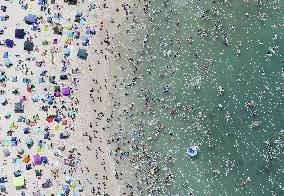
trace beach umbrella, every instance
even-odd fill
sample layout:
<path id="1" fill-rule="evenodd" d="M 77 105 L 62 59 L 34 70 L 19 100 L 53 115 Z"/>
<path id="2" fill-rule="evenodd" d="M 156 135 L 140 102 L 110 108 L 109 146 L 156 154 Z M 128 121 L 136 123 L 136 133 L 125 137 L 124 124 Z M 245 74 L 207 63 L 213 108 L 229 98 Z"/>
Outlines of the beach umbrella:
<path id="1" fill-rule="evenodd" d="M 4 65 L 7 66 L 7 67 L 12 65 L 13 64 L 9 58 L 4 58 L 3 61 L 4 61 Z"/>
<path id="2" fill-rule="evenodd" d="M 36 165 L 40 165 L 42 162 L 41 163 L 41 159 L 40 155 L 37 154 L 33 156 L 34 158 L 34 162 Z"/>
<path id="3" fill-rule="evenodd" d="M 21 171 L 20 170 L 16 170 L 14 173 L 15 177 L 17 177 L 21 176 Z"/>
<path id="4" fill-rule="evenodd" d="M 70 188 L 68 184 L 64 184 L 63 186 L 63 190 L 66 192 L 70 190 Z"/>
<path id="5" fill-rule="evenodd" d="M 14 122 L 10 122 L 8 125 L 8 128 L 12 129 L 13 127 L 14 129 Z"/>
<path id="6" fill-rule="evenodd" d="M 57 123 L 61 123 L 60 122 L 62 119 L 60 116 L 56 115 L 54 119 Z"/>
<path id="7" fill-rule="evenodd" d="M 83 188 L 79 183 L 76 187 L 76 189 L 80 192 L 84 191 L 83 190 Z"/>
<path id="8" fill-rule="evenodd" d="M 76 186 L 76 182 L 74 181 L 73 180 L 70 184 L 71 189 L 72 188 L 75 188 Z"/>
<path id="9" fill-rule="evenodd" d="M 44 139 L 48 139 L 49 137 L 49 133 L 45 131 L 44 134 Z"/>
<path id="10" fill-rule="evenodd" d="M 85 35 L 82 39 L 82 45 L 87 46 L 89 44 L 89 40 Z"/>
<path id="11" fill-rule="evenodd" d="M 9 150 L 5 148 L 3 151 L 4 156 L 6 157 L 10 156 L 10 151 Z"/>
<path id="12" fill-rule="evenodd" d="M 65 179 L 66 183 L 70 183 L 72 179 L 70 176 L 66 176 Z"/>
<path id="13" fill-rule="evenodd" d="M 35 170 L 35 173 L 37 177 L 40 176 L 42 176 L 42 174 L 41 170 Z"/>
<path id="14" fill-rule="evenodd" d="M 28 163 L 30 160 L 30 155 L 23 155 L 22 160 L 24 163 Z"/>
<path id="15" fill-rule="evenodd" d="M 41 159 L 44 164 L 47 164 L 48 162 L 48 160 L 46 156 L 42 156 Z"/>
<path id="16" fill-rule="evenodd" d="M 18 118 L 17 122 L 23 122 L 24 118 L 24 117 L 20 115 Z"/>
<path id="17" fill-rule="evenodd" d="M 6 191 L 6 187 L 5 187 L 4 183 L 0 183 L 0 190 L 1 192 Z"/>
<path id="18" fill-rule="evenodd" d="M 32 146 L 33 144 L 33 140 L 31 138 L 27 138 L 29 139 L 26 139 L 26 143 L 28 147 Z"/>
<path id="19" fill-rule="evenodd" d="M 30 132 L 29 131 L 29 127 L 28 129 L 27 127 L 23 129 L 24 133 L 25 134 L 29 134 Z"/>
<path id="20" fill-rule="evenodd" d="M 72 30 L 72 23 L 66 23 L 65 26 L 66 29 L 68 30 Z"/>
<path id="21" fill-rule="evenodd" d="M 6 50 L 3 54 L 3 58 L 9 58 L 9 54 Z"/>
<path id="22" fill-rule="evenodd" d="M 6 146 L 7 147 L 10 145 L 10 141 L 5 139 L 5 140 L 2 141 L 2 145 Z"/>
<path id="23" fill-rule="evenodd" d="M 3 105 L 5 105 L 7 101 L 7 99 L 5 98 L 0 98 L 0 103 Z"/>
<path id="24" fill-rule="evenodd" d="M 19 155 L 24 154 L 24 150 L 25 149 L 21 148 L 17 150 L 18 154 L 21 154 Z"/>
<path id="25" fill-rule="evenodd" d="M 42 147 L 42 140 L 38 140 L 38 146 Z"/>
<path id="26" fill-rule="evenodd" d="M 70 89 L 66 87 L 62 88 L 62 94 L 66 96 L 69 95 L 70 95 Z"/>
<path id="27" fill-rule="evenodd" d="M 64 47 L 63 52 L 64 55 L 66 56 L 70 56 L 70 52 L 71 52 L 70 48 L 66 47 Z"/>
<path id="28" fill-rule="evenodd" d="M 10 119 L 11 115 L 9 112 L 4 112 L 3 117 L 4 115 L 4 118 L 8 119 L 9 117 Z"/>
<path id="29" fill-rule="evenodd" d="M 59 170 L 58 168 L 54 168 L 51 170 L 52 174 L 56 174 L 60 171 Z"/>

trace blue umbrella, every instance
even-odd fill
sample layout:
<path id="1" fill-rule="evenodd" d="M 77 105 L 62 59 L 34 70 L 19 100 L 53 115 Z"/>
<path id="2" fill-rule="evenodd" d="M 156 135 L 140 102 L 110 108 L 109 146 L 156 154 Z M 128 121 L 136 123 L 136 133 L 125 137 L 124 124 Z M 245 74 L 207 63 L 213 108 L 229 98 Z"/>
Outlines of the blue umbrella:
<path id="1" fill-rule="evenodd" d="M 33 144 L 33 140 L 30 138 L 29 137 L 26 141 L 26 143 L 28 146 L 32 146 Z"/>
<path id="2" fill-rule="evenodd" d="M 3 57 L 4 58 L 9 58 L 9 53 L 8 52 L 4 52 Z"/>
<path id="3" fill-rule="evenodd" d="M 25 127 L 27 128 L 22 129 L 24 130 L 24 134 L 28 134 L 29 132 L 29 128 Z"/>
<path id="4" fill-rule="evenodd" d="M 70 50 L 71 52 L 70 48 L 67 48 L 67 47 L 63 49 L 63 52 L 65 56 L 70 56 Z"/>
<path id="5" fill-rule="evenodd" d="M 69 185 L 65 184 L 64 186 L 63 184 L 63 190 L 66 192 L 70 190 L 70 189 Z"/>
<path id="6" fill-rule="evenodd" d="M 7 66 L 12 65 L 12 63 L 10 59 L 9 58 L 5 58 L 3 59 L 4 61 L 4 65 Z"/>

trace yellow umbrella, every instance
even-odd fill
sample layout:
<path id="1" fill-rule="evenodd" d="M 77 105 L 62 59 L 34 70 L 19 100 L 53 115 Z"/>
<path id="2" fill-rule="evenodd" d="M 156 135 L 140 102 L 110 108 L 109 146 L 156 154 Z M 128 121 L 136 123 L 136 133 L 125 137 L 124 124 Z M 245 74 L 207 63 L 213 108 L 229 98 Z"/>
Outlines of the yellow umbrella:
<path id="1" fill-rule="evenodd" d="M 49 27 L 48 29 L 48 25 L 44 25 L 44 29 L 43 27 L 44 31 L 48 31 Z"/>

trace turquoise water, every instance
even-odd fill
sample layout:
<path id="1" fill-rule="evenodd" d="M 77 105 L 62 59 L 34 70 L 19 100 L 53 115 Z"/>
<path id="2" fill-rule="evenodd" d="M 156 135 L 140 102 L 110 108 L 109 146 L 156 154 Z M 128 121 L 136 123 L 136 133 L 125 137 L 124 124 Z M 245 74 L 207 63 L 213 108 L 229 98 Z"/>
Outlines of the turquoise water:
<path id="1" fill-rule="evenodd" d="M 283 38 L 284 20 L 284 1 L 262 1 L 261 5 L 251 0 L 211 1 L 185 0 L 152 1 L 142 25 L 135 23 L 126 38 L 137 38 L 132 42 L 125 42 L 119 50 L 124 58 L 116 61 L 118 70 L 117 74 L 122 81 L 120 90 L 114 89 L 115 100 L 122 104 L 114 112 L 123 129 L 118 134 L 131 142 L 127 145 L 121 145 L 121 151 L 130 151 L 130 156 L 122 159 L 123 163 L 134 168 L 143 191 L 142 195 L 150 194 L 155 195 L 187 195 L 191 192 L 197 195 L 284 195 L 283 159 L 284 145 L 283 110 L 283 85 L 284 75 L 282 62 L 284 50 Z M 200 151 L 197 157 L 191 158 L 186 155 L 186 148 L 198 144 Z M 141 194 L 136 186 L 133 190 L 126 188 L 129 192 L 133 191 L 137 195 Z M 217 90 L 221 86 L 225 92 L 219 96 Z M 128 162 L 140 154 L 140 159 L 132 162 Z M 143 48 L 143 40 L 148 33 L 147 40 Z M 160 170 L 150 174 L 156 166 Z M 135 151 L 129 145 L 137 146 Z M 165 182 L 166 176 L 172 180 Z M 121 39 L 126 34 L 121 33 Z M 134 102 L 133 109 L 129 107 Z M 136 85 L 129 86 L 131 82 Z M 192 36 L 192 42 L 188 41 Z M 176 112 L 172 114 L 174 107 Z"/>

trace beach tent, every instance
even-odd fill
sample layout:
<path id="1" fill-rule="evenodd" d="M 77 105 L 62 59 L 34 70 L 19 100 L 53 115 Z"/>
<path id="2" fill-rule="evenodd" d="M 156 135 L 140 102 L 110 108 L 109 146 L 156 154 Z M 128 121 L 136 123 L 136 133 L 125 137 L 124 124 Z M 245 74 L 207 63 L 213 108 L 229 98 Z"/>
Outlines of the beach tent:
<path id="1" fill-rule="evenodd" d="M 14 177 L 13 180 L 13 186 L 19 188 L 23 187 L 25 184 L 25 180 L 23 176 L 17 176 L 19 177 Z"/>
<path id="2" fill-rule="evenodd" d="M 30 14 L 28 14 L 28 15 L 24 17 L 24 20 L 26 24 L 31 24 L 35 23 L 37 18 L 36 15 Z"/>
<path id="3" fill-rule="evenodd" d="M 28 170 L 32 169 L 32 164 L 27 164 L 26 166 L 26 170 Z"/>
<path id="4" fill-rule="evenodd" d="M 14 41 L 9 39 L 6 39 L 4 45 L 5 43 L 5 46 L 9 48 L 13 48 L 14 44 Z"/>
<path id="5" fill-rule="evenodd" d="M 26 34 L 24 29 L 15 29 L 15 38 L 20 39 L 24 39 L 24 38 Z"/>
<path id="6" fill-rule="evenodd" d="M 24 112 L 24 108 L 22 102 L 17 102 L 19 103 L 15 103 L 15 108 L 14 109 L 15 113 L 23 113 Z"/>
<path id="7" fill-rule="evenodd" d="M 37 154 L 32 157 L 34 157 L 34 161 L 35 165 L 40 165 L 41 163 L 41 159 L 40 155 Z"/>
<path id="8" fill-rule="evenodd" d="M 77 57 L 83 60 L 86 60 L 88 55 L 86 50 L 84 49 L 79 49 L 77 53 Z"/>
<path id="9" fill-rule="evenodd" d="M 33 51 L 34 44 L 33 43 L 33 42 L 27 40 L 27 41 L 24 42 L 24 50 L 27 50 L 28 52 Z"/>

